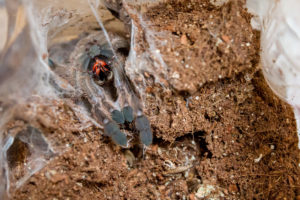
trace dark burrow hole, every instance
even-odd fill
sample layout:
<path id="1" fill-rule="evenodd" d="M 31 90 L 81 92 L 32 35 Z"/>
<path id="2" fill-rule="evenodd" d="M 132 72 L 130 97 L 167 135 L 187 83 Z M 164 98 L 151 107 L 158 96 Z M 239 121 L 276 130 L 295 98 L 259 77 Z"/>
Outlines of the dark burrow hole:
<path id="1" fill-rule="evenodd" d="M 21 139 L 16 138 L 13 143 L 7 151 L 7 156 L 8 164 L 10 168 L 14 168 L 19 165 L 24 164 L 26 160 L 26 158 L 30 156 L 30 153 L 28 144 L 25 143 L 20 140 Z"/>
<path id="2" fill-rule="evenodd" d="M 118 48 L 117 51 L 126 57 L 129 55 L 129 49 L 127 48 Z"/>
<path id="3" fill-rule="evenodd" d="M 208 148 L 208 143 L 207 143 L 205 138 L 206 132 L 204 131 L 199 131 L 194 133 L 194 139 L 198 146 L 200 154 L 201 157 L 210 158 L 208 159 L 212 158 L 212 153 Z"/>
<path id="4" fill-rule="evenodd" d="M 134 145 L 129 149 L 133 154 L 135 158 L 139 159 L 143 158 L 143 150 L 141 146 L 142 145 L 136 144 Z"/>
<path id="5" fill-rule="evenodd" d="M 139 137 L 135 137 L 132 142 L 135 144 L 129 149 L 132 152 L 136 159 L 141 160 L 139 159 L 144 159 L 143 150 L 143 148 L 139 141 Z M 155 135 L 153 135 L 153 140 L 152 145 L 157 145 L 163 147 L 161 146 L 166 147 L 168 147 L 170 144 L 171 143 L 163 140 L 163 139 L 155 137 Z M 126 150 L 125 148 L 124 151 Z M 136 134 L 138 134 L 137 132 Z"/>
<path id="6" fill-rule="evenodd" d="M 175 139 L 177 140 L 174 141 L 180 142 L 187 139 L 190 140 L 194 140 L 196 142 L 199 153 L 199 156 L 202 157 L 208 158 L 212 158 L 212 154 L 210 150 L 207 148 L 208 144 L 205 139 L 206 133 L 205 131 L 198 131 L 193 133 L 182 136 Z"/>
<path id="7" fill-rule="evenodd" d="M 26 129 L 22 130 L 18 133 L 17 134 L 13 142 L 6 152 L 6 157 L 10 168 L 13 168 L 19 165 L 23 165 L 31 155 L 33 151 L 38 151 L 44 155 L 46 159 L 49 159 L 55 155 L 51 150 L 41 131 L 31 126 L 27 126 Z"/>

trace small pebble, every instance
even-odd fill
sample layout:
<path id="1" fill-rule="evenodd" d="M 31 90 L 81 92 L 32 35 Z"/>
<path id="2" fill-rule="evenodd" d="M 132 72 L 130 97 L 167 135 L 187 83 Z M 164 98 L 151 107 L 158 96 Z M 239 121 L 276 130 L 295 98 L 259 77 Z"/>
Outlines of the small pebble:
<path id="1" fill-rule="evenodd" d="M 188 39 L 186 35 L 187 34 L 183 34 L 180 39 L 181 44 L 186 45 L 188 44 Z"/>
<path id="2" fill-rule="evenodd" d="M 230 42 L 230 38 L 226 35 L 222 35 L 221 37 L 224 42 L 229 43 Z"/>
<path id="3" fill-rule="evenodd" d="M 172 78 L 176 79 L 180 78 L 180 76 L 178 72 L 177 71 L 173 73 Z"/>

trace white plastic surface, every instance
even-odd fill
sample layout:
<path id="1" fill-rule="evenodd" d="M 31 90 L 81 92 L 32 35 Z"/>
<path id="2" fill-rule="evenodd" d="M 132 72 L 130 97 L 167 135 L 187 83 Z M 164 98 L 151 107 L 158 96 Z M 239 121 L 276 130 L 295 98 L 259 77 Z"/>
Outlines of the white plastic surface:
<path id="1" fill-rule="evenodd" d="M 298 139 L 300 135 L 300 54 L 300 0 L 247 0 L 247 6 L 248 10 L 257 16 L 252 21 L 252 25 L 261 30 L 261 58 L 264 75 L 270 86 L 277 95 L 293 106 L 298 129 Z M 299 143 L 299 149 L 300 147 L 300 141 Z"/>

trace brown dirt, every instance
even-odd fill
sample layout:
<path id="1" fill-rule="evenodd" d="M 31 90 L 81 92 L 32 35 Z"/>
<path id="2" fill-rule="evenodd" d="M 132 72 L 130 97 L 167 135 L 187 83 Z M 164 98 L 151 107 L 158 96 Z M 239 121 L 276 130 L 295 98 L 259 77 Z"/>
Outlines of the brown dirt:
<path id="1" fill-rule="evenodd" d="M 83 128 L 70 108 L 61 102 L 47 102 L 53 106 L 40 105 L 35 116 L 25 112 L 26 123 L 30 123 L 42 130 L 47 137 L 52 138 L 63 146 L 68 146 L 65 152 L 51 160 L 47 166 L 33 176 L 19 189 L 14 193 L 12 199 L 189 199 L 193 200 L 214 198 L 219 199 L 300 199 L 300 183 L 299 154 L 295 124 L 291 108 L 274 95 L 265 82 L 259 66 L 259 33 L 251 29 L 250 16 L 243 7 L 243 1 L 231 1 L 221 7 L 215 7 L 207 1 L 180 1 L 172 0 L 145 13 L 145 17 L 151 21 L 151 28 L 165 32 L 169 41 L 165 46 L 157 45 L 169 69 L 169 78 L 176 72 L 180 75 L 168 80 L 168 88 L 149 81 L 148 85 L 145 111 L 149 118 L 155 135 L 153 144 L 144 154 L 138 145 L 126 150 L 122 149 L 111 143 L 109 139 L 101 135 L 95 127 Z M 212 187 L 212 192 L 202 193 Z"/>

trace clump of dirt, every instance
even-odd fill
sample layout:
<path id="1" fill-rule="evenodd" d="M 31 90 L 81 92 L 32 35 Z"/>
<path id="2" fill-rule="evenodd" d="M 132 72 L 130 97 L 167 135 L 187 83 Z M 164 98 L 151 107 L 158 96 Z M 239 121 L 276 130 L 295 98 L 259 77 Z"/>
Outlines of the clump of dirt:
<path id="1" fill-rule="evenodd" d="M 237 74 L 246 70 L 253 69 L 253 66 L 258 62 L 257 49 L 259 48 L 257 40 L 257 33 L 251 27 L 250 22 L 251 16 L 247 13 L 245 9 L 242 9 L 243 1 L 230 2 L 223 6 L 218 8 L 206 1 L 167 1 L 169 2 L 152 9 L 145 14 L 144 18 L 150 21 L 151 27 L 158 36 L 160 32 L 164 36 L 155 42 L 167 65 L 170 66 L 168 73 L 169 80 L 173 87 L 178 91 L 186 91 L 190 93 L 194 93 L 205 84 L 209 82 L 216 82 L 221 79 L 227 78 L 231 78 Z"/>
<path id="2" fill-rule="evenodd" d="M 92 125 L 79 128 L 81 124 L 69 107 L 62 103 L 52 104 L 51 108 L 43 107 L 32 120 L 47 136 L 60 138 L 63 145 L 67 146 L 65 152 L 55 158 L 44 168 L 28 180 L 26 184 L 13 194 L 13 199 L 72 199 L 76 198 L 87 199 L 210 199 L 300 199 L 300 183 L 299 154 L 295 123 L 292 108 L 274 95 L 265 82 L 259 64 L 259 33 L 251 29 L 249 15 L 244 8 L 244 1 L 230 1 L 219 7 L 215 6 L 208 1 L 179 1 L 171 0 L 147 11 L 144 17 L 151 22 L 151 29 L 165 33 L 166 45 L 156 45 L 168 67 L 169 79 L 165 86 L 149 81 L 146 91 L 145 111 L 150 120 L 155 136 L 153 145 L 145 151 L 137 145 L 129 149 L 123 149 L 111 143 L 109 139 L 99 134 L 99 130 Z M 56 110 L 56 114 L 47 111 L 47 109 Z M 53 119 L 57 124 L 50 123 Z M 139 41 L 143 42 L 142 36 Z"/>

